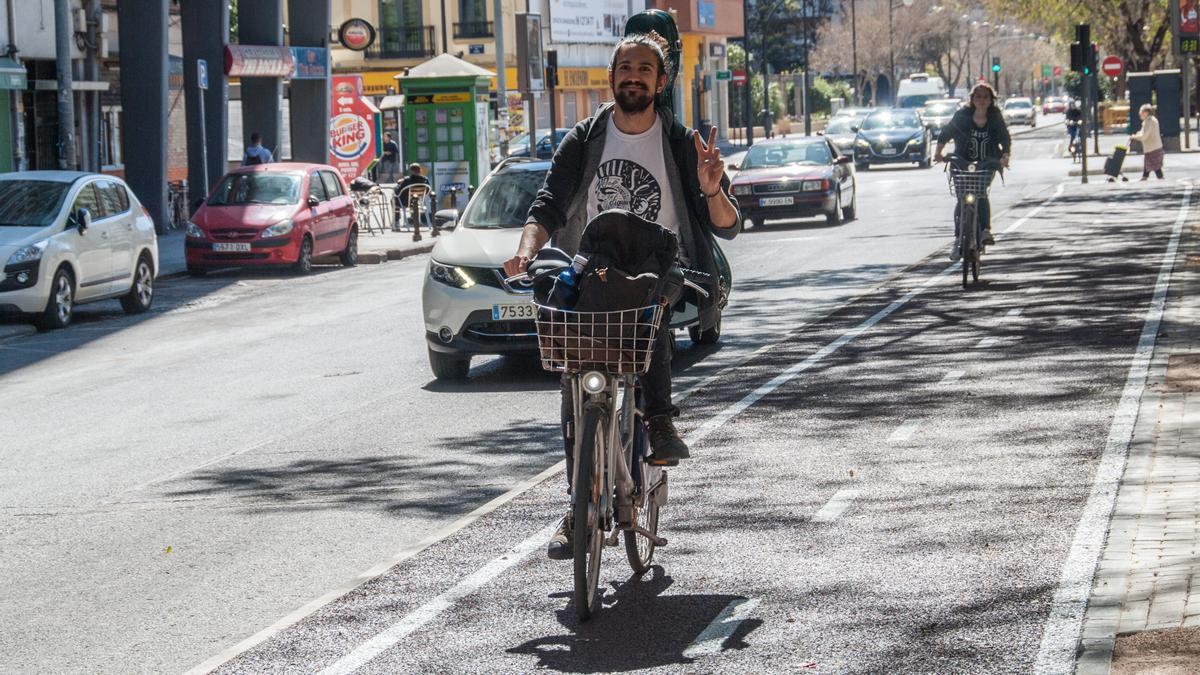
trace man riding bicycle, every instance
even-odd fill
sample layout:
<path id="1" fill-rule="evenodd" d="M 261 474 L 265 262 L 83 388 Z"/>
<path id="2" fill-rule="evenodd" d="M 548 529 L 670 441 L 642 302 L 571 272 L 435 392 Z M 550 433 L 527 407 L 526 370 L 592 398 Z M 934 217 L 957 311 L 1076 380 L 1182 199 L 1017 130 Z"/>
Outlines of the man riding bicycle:
<path id="1" fill-rule="evenodd" d="M 715 141 L 715 128 L 705 144 L 699 134 L 677 122 L 669 108 L 658 105 L 656 98 L 673 79 L 668 71 L 665 40 L 656 33 L 627 35 L 614 49 L 608 77 L 615 102 L 602 106 L 595 115 L 573 128 L 558 147 L 543 186 L 531 206 L 516 255 L 503 265 L 509 277 L 525 271 L 534 255 L 549 241 L 572 257 L 577 251 L 585 224 L 599 213 L 609 209 L 624 209 L 677 233 L 681 265 L 718 277 L 713 250 L 713 234 L 731 240 L 740 230 L 741 217 L 729 194 L 729 185 Z M 645 401 L 644 408 L 652 454 L 648 461 L 669 466 L 690 456 L 671 419 L 680 412 L 672 403 L 670 330 L 659 330 L 648 372 L 639 378 Z M 565 517 L 547 547 L 551 559 L 572 558 L 570 517 Z M 564 387 L 562 413 L 568 484 L 572 475 L 572 407 L 570 390 Z M 718 314 L 718 293 L 700 301 L 701 328 L 715 324 Z M 662 317 L 664 327 L 669 325 L 669 311 Z"/>
<path id="2" fill-rule="evenodd" d="M 971 104 L 957 111 L 939 136 L 934 159 L 937 163 L 944 161 L 943 151 L 947 142 L 953 140 L 955 144 L 955 154 L 971 163 L 989 159 L 999 158 L 1002 167 L 1008 167 L 1011 138 L 1002 114 L 996 103 L 996 93 L 989 84 L 980 82 L 971 91 Z M 994 241 L 991 231 L 989 199 L 980 198 L 978 207 L 983 233 L 982 244 L 993 245 Z M 955 238 L 949 256 L 951 261 L 958 261 L 962 255 L 958 232 L 959 215 L 956 208 L 955 221 Z"/>
<path id="3" fill-rule="evenodd" d="M 1068 109 L 1065 114 L 1065 124 L 1069 138 L 1068 145 L 1068 151 L 1072 156 L 1076 153 L 1075 146 L 1078 141 L 1079 132 L 1083 119 L 1083 114 L 1078 101 L 1071 98 Z"/>

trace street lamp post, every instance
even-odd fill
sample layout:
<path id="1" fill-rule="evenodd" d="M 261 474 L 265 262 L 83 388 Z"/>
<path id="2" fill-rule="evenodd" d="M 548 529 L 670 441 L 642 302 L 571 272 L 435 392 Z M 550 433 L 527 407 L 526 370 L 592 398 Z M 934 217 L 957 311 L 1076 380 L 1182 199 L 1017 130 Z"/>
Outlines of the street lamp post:
<path id="1" fill-rule="evenodd" d="M 888 19 L 889 29 L 888 33 L 889 49 L 889 93 L 891 97 L 893 106 L 896 102 L 896 75 L 895 68 L 893 34 L 894 36 L 893 21 L 894 10 L 898 7 L 896 0 L 888 0 Z M 906 7 L 911 7 L 915 0 L 899 0 L 900 4 Z"/>

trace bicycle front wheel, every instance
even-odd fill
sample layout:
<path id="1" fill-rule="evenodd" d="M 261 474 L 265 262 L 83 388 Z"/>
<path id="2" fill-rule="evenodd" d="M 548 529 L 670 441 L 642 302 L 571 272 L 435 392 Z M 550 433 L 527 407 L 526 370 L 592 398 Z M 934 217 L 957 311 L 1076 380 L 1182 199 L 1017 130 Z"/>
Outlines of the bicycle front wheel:
<path id="1" fill-rule="evenodd" d="M 973 235 L 976 227 L 975 212 L 973 208 L 963 208 L 960 222 L 960 247 L 962 267 L 962 287 L 967 289 L 969 282 L 969 276 L 975 254 L 976 243 Z"/>
<path id="2" fill-rule="evenodd" d="M 601 557 L 604 544 L 602 498 L 608 487 L 604 468 L 607 440 L 607 411 L 599 406 L 584 409 L 580 452 L 576 460 L 576 474 L 574 482 L 572 511 L 573 530 L 574 603 L 579 621 L 587 621 L 598 606 L 597 590 L 599 578 Z"/>
<path id="3" fill-rule="evenodd" d="M 667 474 L 664 468 L 643 463 L 642 468 L 645 478 L 643 482 L 647 488 L 643 507 L 638 510 L 637 525 L 656 536 L 661 506 L 666 501 L 667 487 Z M 643 574 L 650 568 L 657 545 L 645 536 L 633 531 L 624 531 L 624 538 L 628 560 L 634 573 Z"/>

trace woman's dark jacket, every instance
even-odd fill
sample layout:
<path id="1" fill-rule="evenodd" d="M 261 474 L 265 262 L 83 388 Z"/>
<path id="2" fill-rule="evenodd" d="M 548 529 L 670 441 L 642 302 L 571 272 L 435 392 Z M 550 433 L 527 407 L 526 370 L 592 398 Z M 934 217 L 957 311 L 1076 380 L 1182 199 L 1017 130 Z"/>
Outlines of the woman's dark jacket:
<path id="1" fill-rule="evenodd" d="M 969 106 L 959 109 L 938 136 L 938 144 L 944 144 L 951 140 L 955 142 L 955 153 L 972 160 L 987 159 L 999 159 L 1003 154 L 1011 153 L 1011 137 L 1001 112 L 993 107 L 989 109 L 985 127 L 988 131 L 989 141 L 978 157 L 969 157 L 971 131 L 974 125 L 973 118 L 973 107 Z"/>
<path id="2" fill-rule="evenodd" d="M 600 108 L 596 115 L 581 122 L 568 133 L 557 149 L 543 186 L 530 207 L 527 223 L 538 223 L 551 234 L 551 244 L 571 255 L 576 253 L 587 218 L 587 191 L 602 159 L 609 118 L 614 104 L 608 103 Z M 676 214 L 687 214 L 687 223 L 679 223 L 680 257 L 692 268 L 710 274 L 712 280 L 708 287 L 710 298 L 699 300 L 700 327 L 705 330 L 713 327 L 720 319 L 719 294 L 717 287 L 718 271 L 713 250 L 713 236 L 731 240 L 741 231 L 742 218 L 738 212 L 734 228 L 718 228 L 713 224 L 706 200 L 701 193 L 696 167 L 698 160 L 693 139 L 694 131 L 679 124 L 669 110 L 659 109 L 658 114 L 662 120 L 665 164 L 674 197 Z M 728 176 L 722 178 L 721 190 L 729 196 Z"/>

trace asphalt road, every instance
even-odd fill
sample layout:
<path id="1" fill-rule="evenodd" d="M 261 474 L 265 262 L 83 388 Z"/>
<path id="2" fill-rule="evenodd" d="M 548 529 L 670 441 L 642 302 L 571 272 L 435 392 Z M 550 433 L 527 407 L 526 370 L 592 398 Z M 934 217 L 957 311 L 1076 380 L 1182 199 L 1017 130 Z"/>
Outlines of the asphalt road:
<path id="1" fill-rule="evenodd" d="M 266 272 L 163 282 L 154 312 L 132 319 L 105 305 L 79 309 L 80 326 L 0 344 L 0 386 L 8 396 L 0 432 L 0 624 L 0 671 L 182 670 L 207 662 L 271 625 L 283 630 L 229 665 L 233 669 L 311 670 L 331 664 L 523 541 L 537 550 L 432 617 L 366 666 L 366 671 L 529 670 L 539 665 L 587 672 L 655 666 L 727 670 L 795 669 L 811 662 L 827 670 L 1023 668 L 1035 654 L 1048 603 L 1123 376 L 1153 273 L 1179 201 L 1179 185 L 1153 185 L 1141 201 L 1129 187 L 1072 188 L 995 249 L 985 265 L 986 292 L 963 293 L 945 270 L 952 204 L 940 171 L 896 168 L 861 174 L 860 219 L 833 229 L 816 220 L 773 224 L 747 232 L 727 246 L 737 280 L 720 347 L 697 350 L 682 337 L 677 382 L 697 460 L 674 473 L 662 571 L 633 580 L 617 555 L 608 556 L 609 607 L 588 627 L 574 626 L 566 599 L 570 570 L 540 558 L 541 532 L 563 508 L 562 475 L 531 481 L 558 462 L 555 381 L 523 358 L 479 359 L 465 386 L 434 384 L 427 367 L 419 314 L 424 257 L 374 267 L 329 269 L 304 280 Z M 1070 162 L 1051 158 L 1061 127 L 1022 137 L 1007 184 L 993 190 L 998 233 L 1053 195 Z M 850 344 L 782 384 L 700 439 L 704 422 L 918 286 L 924 290 Z M 743 599 L 733 640 L 687 651 L 714 618 Z M 517 497 L 446 538 L 465 515 L 512 490 Z M 402 558 L 385 576 L 329 603 L 367 571 L 378 574 Z M 955 370 L 958 384 L 937 386 Z"/>

